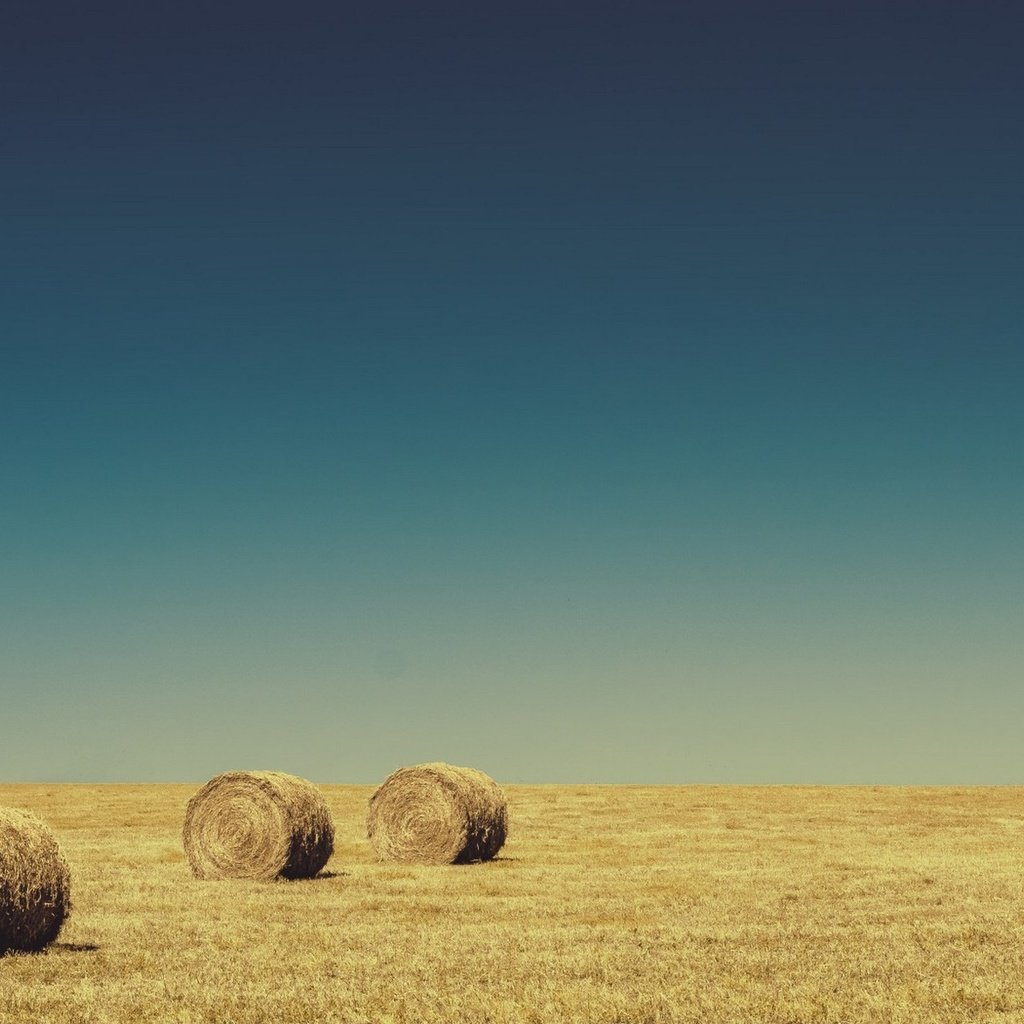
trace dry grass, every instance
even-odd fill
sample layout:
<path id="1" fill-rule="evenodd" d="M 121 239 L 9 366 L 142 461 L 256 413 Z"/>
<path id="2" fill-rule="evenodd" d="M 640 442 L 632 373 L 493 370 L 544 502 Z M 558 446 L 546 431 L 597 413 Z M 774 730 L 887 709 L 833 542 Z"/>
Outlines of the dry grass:
<path id="1" fill-rule="evenodd" d="M 388 776 L 371 798 L 368 816 L 368 838 L 381 860 L 425 864 L 461 864 L 494 859 L 507 838 L 507 797 L 491 777 L 476 769 L 432 762 L 399 769 Z"/>
<path id="2" fill-rule="evenodd" d="M 183 847 L 195 877 L 205 879 L 241 878 L 269 880 L 279 876 L 290 879 L 314 877 L 325 865 L 333 852 L 334 829 L 330 811 L 322 794 L 311 782 L 296 776 L 272 771 L 229 771 L 214 777 L 192 796 L 187 805 L 182 831 Z"/>
<path id="3" fill-rule="evenodd" d="M 53 826 L 73 870 L 76 908 L 58 942 L 42 955 L 0 958 L 0 1018 L 5 1024 L 151 1021 L 295 1024 L 299 1022 L 525 1024 L 536 1022 L 795 1024 L 806 1022 L 949 1024 L 1024 1021 L 1024 790 L 1010 789 L 508 787 L 514 829 L 501 857 L 469 868 L 378 864 L 363 832 L 370 787 L 324 787 L 338 830 L 330 877 L 298 882 L 200 882 L 190 875 L 178 837 L 182 812 L 193 786 L 0 786 L 0 804 L 29 806 Z"/>

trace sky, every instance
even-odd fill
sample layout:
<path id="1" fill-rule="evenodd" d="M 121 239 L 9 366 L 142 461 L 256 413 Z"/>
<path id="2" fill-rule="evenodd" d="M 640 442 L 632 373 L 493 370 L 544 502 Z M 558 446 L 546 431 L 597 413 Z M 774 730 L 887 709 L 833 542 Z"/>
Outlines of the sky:
<path id="1" fill-rule="evenodd" d="M 435 759 L 480 767 L 502 782 L 1024 784 L 1024 687 L 1024 76 L 1018 50 L 1024 19 L 1015 3 L 291 3 L 42 3 L 7 8 L 0 43 L 0 773 L 4 781 L 198 781 L 235 767 L 286 770 L 322 782 L 376 782 L 400 765 Z"/>

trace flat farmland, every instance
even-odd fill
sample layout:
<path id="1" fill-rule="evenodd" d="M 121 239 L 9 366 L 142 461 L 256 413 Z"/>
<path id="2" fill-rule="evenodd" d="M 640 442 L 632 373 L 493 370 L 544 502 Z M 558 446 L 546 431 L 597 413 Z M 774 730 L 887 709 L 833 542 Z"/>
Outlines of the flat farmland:
<path id="1" fill-rule="evenodd" d="M 699 1022 L 793 1024 L 804 1022 L 1024 1022 L 1024 788 L 510 786 L 510 841 L 492 863 L 440 868 L 377 863 L 365 838 L 367 786 L 323 786 L 338 830 L 335 855 L 320 878 L 292 883 L 200 882 L 191 877 L 179 838 L 184 806 L 197 785 L 0 785 L 0 804 L 32 809 L 54 828 L 73 872 L 73 912 L 57 943 L 43 954 L 0 958 L 0 1022 L 62 1024 L 140 1022 L 479 1024 Z"/>

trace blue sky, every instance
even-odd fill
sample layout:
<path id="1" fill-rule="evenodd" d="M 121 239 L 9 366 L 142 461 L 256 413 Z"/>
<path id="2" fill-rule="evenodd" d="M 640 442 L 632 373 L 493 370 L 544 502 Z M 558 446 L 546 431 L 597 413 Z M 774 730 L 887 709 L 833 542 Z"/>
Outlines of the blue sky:
<path id="1" fill-rule="evenodd" d="M 0 281 L 0 605 L 1 779 L 198 780 L 230 767 L 281 768 L 324 781 L 376 781 L 398 765 L 435 758 L 476 765 L 507 781 L 1021 783 L 1024 423 L 1021 73 L 1014 44 L 1021 22 L 1012 5 L 594 4 L 589 6 L 247 5 L 34 5 L 11 16 L 0 62 Z"/>

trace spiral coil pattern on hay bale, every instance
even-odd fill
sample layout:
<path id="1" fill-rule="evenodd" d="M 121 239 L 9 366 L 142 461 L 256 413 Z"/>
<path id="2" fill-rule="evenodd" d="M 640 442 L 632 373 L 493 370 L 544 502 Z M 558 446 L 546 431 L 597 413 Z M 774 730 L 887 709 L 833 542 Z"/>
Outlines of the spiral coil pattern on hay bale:
<path id="1" fill-rule="evenodd" d="M 241 878 L 258 880 L 307 878 L 315 875 L 324 867 L 333 852 L 334 828 L 331 813 L 320 791 L 305 779 L 284 773 L 267 771 L 231 771 L 214 777 L 193 796 L 187 805 L 182 835 L 185 852 L 194 875 L 201 879 Z"/>
<path id="2" fill-rule="evenodd" d="M 502 790 L 488 775 L 475 769 L 434 762 L 398 769 L 381 784 L 370 800 L 368 819 L 368 836 L 380 860 L 433 864 L 465 863 L 492 859 L 505 842 L 508 827 L 507 800 Z"/>

